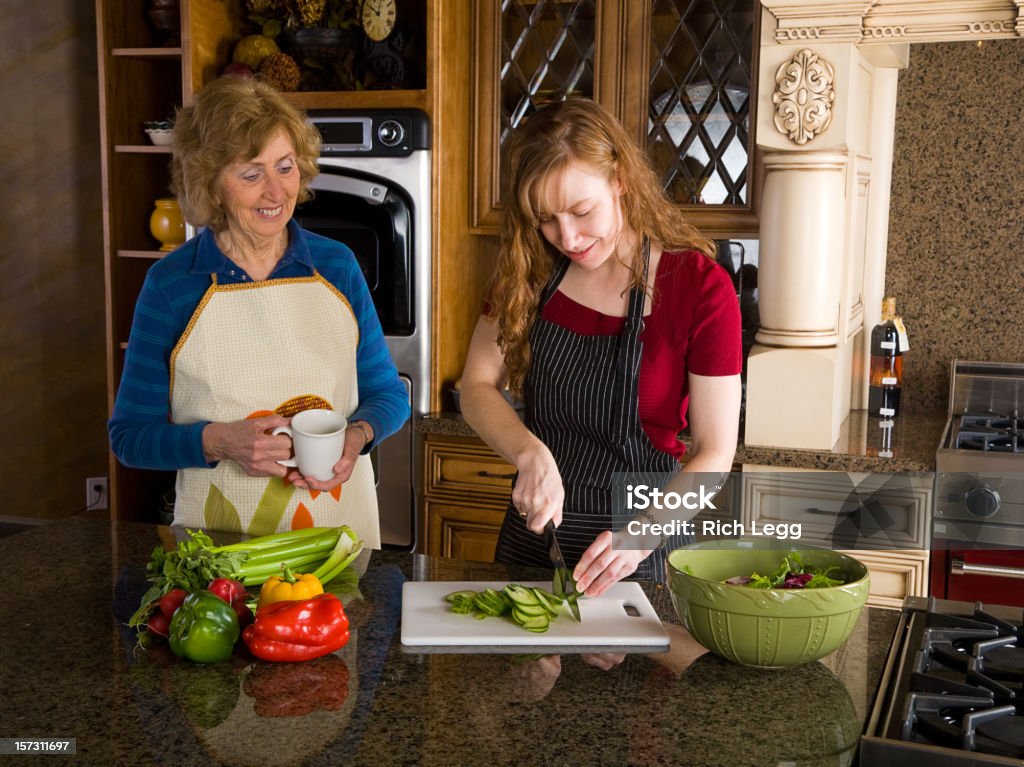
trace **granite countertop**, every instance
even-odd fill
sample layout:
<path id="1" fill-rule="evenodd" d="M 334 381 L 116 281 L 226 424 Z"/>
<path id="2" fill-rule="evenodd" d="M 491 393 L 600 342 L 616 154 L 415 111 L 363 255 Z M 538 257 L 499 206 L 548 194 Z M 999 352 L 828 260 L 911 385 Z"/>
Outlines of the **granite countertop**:
<path id="1" fill-rule="evenodd" d="M 12 582 L 0 592 L 0 645 L 3 649 L 0 737 L 76 737 L 75 757 L 49 755 L 40 763 L 86 765 L 374 765 L 521 765 L 534 763 L 612 765 L 775 765 L 779 760 L 801 763 L 823 745 L 862 731 L 898 617 L 897 611 L 866 607 L 848 643 L 822 661 L 783 671 L 759 671 L 738 666 L 703 651 L 677 623 L 666 589 L 643 583 L 673 640 L 669 653 L 627 655 L 623 662 L 601 669 L 608 657 L 409 653 L 400 644 L 401 589 L 406 580 L 500 580 L 550 576 L 550 572 L 456 561 L 398 552 L 368 552 L 357 561 L 362 577 L 346 598 L 353 636 L 338 653 L 304 664 L 272 664 L 254 661 L 241 646 L 228 662 L 206 666 L 177 659 L 163 645 L 142 651 L 117 616 L 133 610 L 152 548 L 172 538 L 169 527 L 72 519 L 0 539 L 0 555 Z"/>
<path id="2" fill-rule="evenodd" d="M 884 473 L 911 472 L 932 472 L 935 468 L 935 456 L 947 418 L 947 413 L 905 413 L 895 419 L 890 434 L 886 435 L 878 418 L 869 417 L 866 411 L 852 411 L 843 424 L 837 443 L 828 451 L 753 446 L 739 442 L 735 463 L 765 465 L 800 469 Z M 417 421 L 416 428 L 420 433 L 477 438 L 476 434 L 459 413 L 431 413 Z"/>

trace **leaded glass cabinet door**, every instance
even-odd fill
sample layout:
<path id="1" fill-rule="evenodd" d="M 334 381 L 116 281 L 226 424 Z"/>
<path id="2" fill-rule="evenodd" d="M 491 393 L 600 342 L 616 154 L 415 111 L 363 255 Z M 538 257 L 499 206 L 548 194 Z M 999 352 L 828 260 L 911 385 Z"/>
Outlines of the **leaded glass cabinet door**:
<path id="1" fill-rule="evenodd" d="M 573 95 L 580 95 L 606 102 L 618 76 L 620 39 L 608 30 L 620 31 L 618 25 L 627 0 L 475 0 L 476 53 L 474 79 L 475 117 L 472 226 L 476 231 L 491 232 L 497 227 L 500 214 L 500 150 L 510 132 L 541 105 Z"/>
<path id="2" fill-rule="evenodd" d="M 711 236 L 737 236 L 758 231 L 751 202 L 757 197 L 750 126 L 754 124 L 757 36 L 760 5 L 756 0 L 474 0 L 474 118 L 471 227 L 477 233 L 495 233 L 500 219 L 500 150 L 510 131 L 542 104 L 573 94 L 594 98 L 608 108 L 646 148 L 671 197 L 690 209 L 693 221 Z"/>
<path id="3" fill-rule="evenodd" d="M 648 153 L 670 197 L 690 209 L 693 219 L 704 232 L 734 236 L 758 231 L 753 205 L 756 189 L 751 126 L 754 120 L 759 4 L 756 0 L 652 0 L 646 68 L 646 123 L 642 132 Z"/>

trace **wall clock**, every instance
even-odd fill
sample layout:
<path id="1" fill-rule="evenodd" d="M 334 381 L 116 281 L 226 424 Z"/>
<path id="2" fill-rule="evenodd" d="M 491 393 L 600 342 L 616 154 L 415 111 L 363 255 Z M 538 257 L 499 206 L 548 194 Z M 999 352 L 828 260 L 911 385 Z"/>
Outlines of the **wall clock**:
<path id="1" fill-rule="evenodd" d="M 364 0 L 362 5 L 361 22 L 364 31 L 368 38 L 375 41 L 381 41 L 388 37 L 394 28 L 396 17 L 396 0 Z"/>

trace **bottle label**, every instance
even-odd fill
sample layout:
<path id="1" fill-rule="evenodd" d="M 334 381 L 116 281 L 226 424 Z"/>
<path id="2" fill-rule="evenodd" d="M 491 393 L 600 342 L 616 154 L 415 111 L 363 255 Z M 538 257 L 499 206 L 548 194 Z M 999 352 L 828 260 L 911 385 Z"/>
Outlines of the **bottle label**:
<path id="1" fill-rule="evenodd" d="M 892 408 L 881 407 L 879 410 L 879 416 L 895 416 L 895 410 Z"/>
<path id="2" fill-rule="evenodd" d="M 896 317 L 894 321 L 898 332 L 900 351 L 905 353 L 909 348 L 908 335 L 904 324 L 901 317 Z"/>
<path id="3" fill-rule="evenodd" d="M 896 385 L 899 383 L 895 377 L 884 377 L 880 380 L 882 385 Z"/>
<path id="4" fill-rule="evenodd" d="M 895 350 L 896 346 L 896 341 L 881 341 L 879 345 L 883 349 L 891 349 Z"/>

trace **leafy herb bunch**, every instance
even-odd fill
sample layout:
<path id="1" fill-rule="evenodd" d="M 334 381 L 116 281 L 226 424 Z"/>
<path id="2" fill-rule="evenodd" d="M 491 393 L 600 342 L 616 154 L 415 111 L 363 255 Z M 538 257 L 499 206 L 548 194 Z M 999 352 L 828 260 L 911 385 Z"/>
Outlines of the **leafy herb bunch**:
<path id="1" fill-rule="evenodd" d="M 211 581 L 218 578 L 234 578 L 248 555 L 242 551 L 214 552 L 214 541 L 203 531 L 186 530 L 190 538 L 179 543 L 177 548 L 169 551 L 159 544 L 153 551 L 146 569 L 146 578 L 152 584 L 141 600 L 140 607 L 128 622 L 130 626 L 144 626 L 153 603 L 174 588 L 180 588 L 192 593 L 206 588 Z"/>

